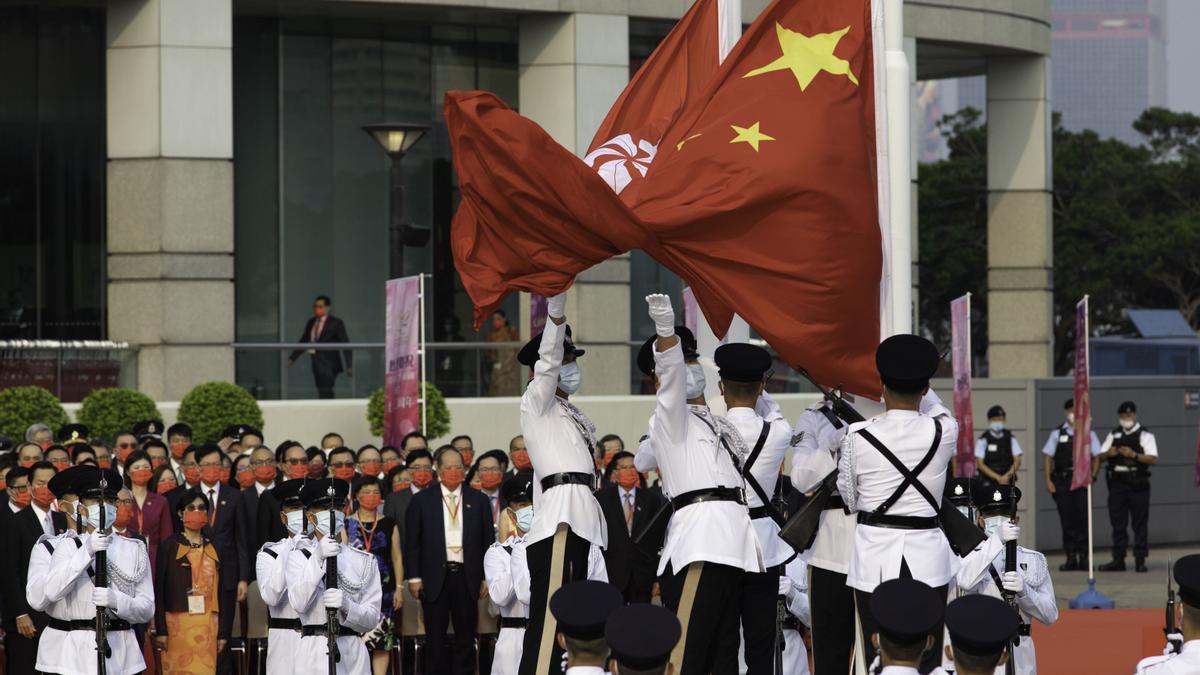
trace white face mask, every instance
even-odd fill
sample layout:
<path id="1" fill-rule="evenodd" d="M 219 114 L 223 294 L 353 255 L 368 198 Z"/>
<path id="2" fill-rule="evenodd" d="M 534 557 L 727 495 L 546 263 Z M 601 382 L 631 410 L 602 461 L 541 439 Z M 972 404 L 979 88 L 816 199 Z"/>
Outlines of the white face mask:
<path id="1" fill-rule="evenodd" d="M 984 519 L 985 527 L 985 534 L 989 537 L 999 529 L 1002 525 L 1010 520 L 1008 516 L 1001 515 L 997 516 L 992 516 Z"/>
<path id="2" fill-rule="evenodd" d="M 291 535 L 295 536 L 306 529 L 306 520 L 304 510 L 299 510 L 290 512 L 286 514 L 287 522 L 287 528 Z"/>
<path id="3" fill-rule="evenodd" d="M 514 514 L 517 526 L 523 534 L 531 529 L 533 518 L 533 506 L 530 505 L 517 510 Z"/>
<path id="4" fill-rule="evenodd" d="M 955 508 L 965 517 L 970 518 L 970 511 L 969 507 L 965 506 L 956 506 Z"/>
<path id="5" fill-rule="evenodd" d="M 686 398 L 690 400 L 698 398 L 703 395 L 706 388 L 706 380 L 702 364 L 697 363 L 687 364 L 686 394 Z"/>
<path id="6" fill-rule="evenodd" d="M 329 536 L 329 511 L 322 511 L 315 514 L 316 522 L 316 530 L 323 536 Z M 344 526 L 345 514 L 339 510 L 333 511 L 334 517 L 334 530 L 333 535 L 335 536 L 340 533 Z"/>
<path id="7" fill-rule="evenodd" d="M 582 377 L 580 368 L 576 362 L 572 362 L 567 364 L 562 365 L 560 369 L 558 388 L 568 395 L 574 395 L 580 387 Z"/>
<path id="8" fill-rule="evenodd" d="M 1068 425 L 1073 427 L 1075 423 L 1075 416 L 1073 412 L 1069 413 L 1066 413 L 1066 420 Z"/>
<path id="9" fill-rule="evenodd" d="M 999 433 L 1003 431 L 1005 427 L 1005 422 L 991 422 L 990 427 L 991 431 L 995 433 Z"/>
<path id="10" fill-rule="evenodd" d="M 98 530 L 100 529 L 101 514 L 101 508 L 103 508 L 103 521 L 105 530 L 111 529 L 116 516 L 116 509 L 115 505 L 104 503 L 106 504 L 94 504 L 87 507 L 85 513 L 80 514 L 82 517 L 81 526 L 86 527 L 91 527 Z"/>
<path id="11" fill-rule="evenodd" d="M 1120 425 L 1124 430 L 1128 431 L 1132 429 L 1136 424 L 1136 420 L 1132 420 L 1120 419 Z"/>

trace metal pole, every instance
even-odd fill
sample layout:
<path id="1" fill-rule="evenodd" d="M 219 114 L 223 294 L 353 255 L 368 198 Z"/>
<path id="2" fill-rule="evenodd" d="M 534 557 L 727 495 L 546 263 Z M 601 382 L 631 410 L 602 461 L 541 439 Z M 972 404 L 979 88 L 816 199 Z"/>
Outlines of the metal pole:
<path id="1" fill-rule="evenodd" d="M 390 155 L 389 182 L 389 239 L 392 243 L 392 257 L 391 261 L 392 271 L 391 278 L 399 278 L 404 276 L 404 256 L 405 250 L 403 216 L 403 187 L 400 156 Z"/>
<path id="2" fill-rule="evenodd" d="M 1093 494 L 1092 487 L 1095 480 L 1090 478 L 1087 485 L 1087 512 L 1088 532 L 1089 580 L 1094 580 L 1094 544 L 1093 521 Z M 1089 296 L 1085 295 L 1083 299 L 1085 310 L 1085 321 L 1083 327 L 1083 345 L 1085 362 L 1089 377 L 1087 394 L 1090 400 L 1090 355 L 1089 351 L 1090 315 Z M 1089 437 L 1081 441 L 1090 447 L 1090 423 L 1089 426 Z M 1090 421 L 1091 415 L 1089 399 L 1088 406 L 1088 416 Z M 1089 466 L 1089 474 L 1092 470 Z"/>
<path id="3" fill-rule="evenodd" d="M 426 300 L 425 293 L 425 273 L 420 273 L 419 278 L 419 331 L 420 339 L 418 352 L 420 361 L 419 398 L 421 405 L 421 427 L 422 433 L 427 433 L 427 397 L 425 391 L 427 378 L 426 363 L 426 335 L 425 304 Z"/>
<path id="4" fill-rule="evenodd" d="M 903 0 L 884 0 L 885 65 L 887 169 L 887 204 L 890 246 L 890 294 L 892 303 L 891 334 L 912 333 L 912 299 L 910 117 L 910 65 L 904 49 Z"/>

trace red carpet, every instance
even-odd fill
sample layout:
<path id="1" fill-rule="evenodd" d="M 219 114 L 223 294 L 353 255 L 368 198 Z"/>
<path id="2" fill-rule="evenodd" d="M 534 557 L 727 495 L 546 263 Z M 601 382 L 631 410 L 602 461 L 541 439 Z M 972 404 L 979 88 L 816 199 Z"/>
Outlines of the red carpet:
<path id="1" fill-rule="evenodd" d="M 1061 610 L 1058 621 L 1053 626 L 1045 626 L 1034 621 L 1033 634 L 1036 646 L 1039 675 L 1132 675 L 1138 661 L 1146 656 L 1161 654 L 1165 641 L 1163 633 L 1164 609 L 1144 609 L 1082 610 Z"/>

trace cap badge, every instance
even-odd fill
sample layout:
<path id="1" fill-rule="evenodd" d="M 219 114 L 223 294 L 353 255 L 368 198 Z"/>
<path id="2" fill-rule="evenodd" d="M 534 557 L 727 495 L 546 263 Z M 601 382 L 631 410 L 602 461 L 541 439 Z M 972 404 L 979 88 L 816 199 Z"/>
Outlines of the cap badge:
<path id="1" fill-rule="evenodd" d="M 961 484 L 956 484 L 954 488 L 954 493 L 956 496 L 960 496 L 965 492 Z"/>
<path id="2" fill-rule="evenodd" d="M 993 495 L 993 501 L 997 502 L 1002 501 L 1002 493 L 998 490 L 996 490 Z"/>
<path id="3" fill-rule="evenodd" d="M 78 440 L 80 436 L 79 431 L 76 430 L 72 430 L 71 435 L 71 440 Z"/>

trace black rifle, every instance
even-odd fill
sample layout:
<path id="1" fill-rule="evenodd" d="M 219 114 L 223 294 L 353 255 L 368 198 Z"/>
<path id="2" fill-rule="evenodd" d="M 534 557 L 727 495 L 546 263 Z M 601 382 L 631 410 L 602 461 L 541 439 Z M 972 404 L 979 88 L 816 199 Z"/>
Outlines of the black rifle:
<path id="1" fill-rule="evenodd" d="M 326 608 L 326 622 L 329 675 L 336 675 L 337 664 L 340 660 L 340 653 L 337 643 L 339 629 L 337 608 Z M 326 558 L 325 585 L 327 590 L 339 587 L 337 564 L 337 557 Z M 330 500 L 330 509 L 328 513 L 329 525 L 327 537 L 335 537 L 335 492 L 332 478 L 327 493 Z"/>
<path id="2" fill-rule="evenodd" d="M 815 381 L 805 369 L 797 367 L 797 372 L 821 392 L 824 399 L 830 403 L 836 416 L 848 424 L 865 421 L 864 416 L 845 400 L 840 385 L 834 389 L 827 389 Z"/>
<path id="3" fill-rule="evenodd" d="M 95 628 L 97 659 L 97 671 L 99 675 L 105 675 L 107 671 L 106 659 L 112 654 L 107 639 L 108 622 L 107 607 L 96 607 Z M 95 572 L 94 583 L 95 587 L 107 589 L 107 555 L 106 550 L 100 550 L 95 553 Z M 103 536 L 104 526 L 105 502 L 104 502 L 107 483 L 102 472 L 100 482 L 100 502 L 98 527 L 92 536 Z"/>
<path id="4" fill-rule="evenodd" d="M 1005 543 L 1005 573 L 1016 572 L 1017 568 L 1017 540 L 1012 540 Z M 1007 656 L 1006 675 L 1015 675 L 1015 645 L 1019 642 L 1020 634 L 1018 633 L 1008 644 L 1006 648 Z M 1016 600 L 1016 594 L 1007 590 L 1003 590 L 1004 599 L 1017 615 L 1019 623 L 1024 623 Z M 1017 505 L 1016 498 L 1012 498 L 1010 521 L 1015 521 Z"/>
<path id="5" fill-rule="evenodd" d="M 1182 647 L 1182 641 L 1178 636 L 1178 631 L 1175 620 L 1175 606 L 1176 602 L 1175 593 L 1172 584 L 1171 574 L 1172 566 L 1168 557 L 1167 574 L 1167 585 L 1168 597 L 1166 605 L 1164 633 L 1173 653 L 1178 654 Z"/>

